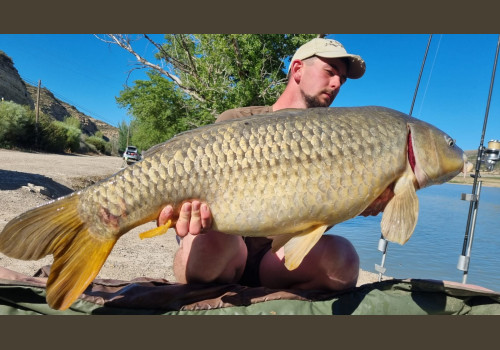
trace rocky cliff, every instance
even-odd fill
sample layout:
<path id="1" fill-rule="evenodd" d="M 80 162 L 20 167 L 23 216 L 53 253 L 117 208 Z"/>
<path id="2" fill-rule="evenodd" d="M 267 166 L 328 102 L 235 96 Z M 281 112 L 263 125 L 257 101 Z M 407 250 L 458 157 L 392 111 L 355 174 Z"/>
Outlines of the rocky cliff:
<path id="1" fill-rule="evenodd" d="M 34 102 L 27 90 L 26 84 L 24 82 L 21 78 L 11 58 L 2 51 L 0 51 L 0 99 L 3 99 L 7 101 L 12 101 L 18 104 L 27 105 L 34 109 Z"/>
<path id="2" fill-rule="evenodd" d="M 79 118 L 82 131 L 88 135 L 94 135 L 97 131 L 101 131 L 107 140 L 118 138 L 118 129 L 106 123 L 91 117 L 81 112 L 75 107 L 56 98 L 50 91 L 45 88 L 41 88 L 39 106 L 41 112 L 51 116 L 57 120 L 62 121 L 67 117 L 73 116 Z M 0 51 L 0 98 L 23 105 L 27 105 L 31 108 L 35 108 L 37 96 L 37 87 L 29 84 L 23 81 L 14 65 L 13 60 L 2 51 Z"/>

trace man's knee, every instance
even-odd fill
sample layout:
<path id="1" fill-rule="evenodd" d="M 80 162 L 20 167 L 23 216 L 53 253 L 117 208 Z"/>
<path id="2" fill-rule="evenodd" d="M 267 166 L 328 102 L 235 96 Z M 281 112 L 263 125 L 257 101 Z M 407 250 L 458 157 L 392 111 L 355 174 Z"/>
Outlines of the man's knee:
<path id="1" fill-rule="evenodd" d="M 284 265 L 282 249 L 275 253 L 270 252 L 265 255 L 260 266 L 260 278 L 263 285 L 272 288 L 322 289 L 331 290 L 342 290 L 356 286 L 359 270 L 359 257 L 353 245 L 346 239 L 340 236 L 328 235 L 324 235 L 306 256 L 298 268 L 289 272 Z"/>
<path id="2" fill-rule="evenodd" d="M 334 235 L 326 235 L 321 239 L 325 239 L 322 243 L 323 256 L 321 265 L 325 270 L 326 275 L 329 280 L 329 283 L 337 289 L 344 289 L 356 286 L 359 273 L 359 257 L 354 247 L 350 241 L 343 237 Z"/>

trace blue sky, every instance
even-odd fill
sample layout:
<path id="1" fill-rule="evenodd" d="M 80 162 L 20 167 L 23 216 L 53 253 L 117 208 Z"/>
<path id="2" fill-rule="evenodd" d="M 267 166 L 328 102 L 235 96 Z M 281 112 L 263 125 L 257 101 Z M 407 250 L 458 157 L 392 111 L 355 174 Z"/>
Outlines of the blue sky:
<path id="1" fill-rule="evenodd" d="M 130 70 L 134 68 L 135 60 L 130 54 L 118 47 L 105 44 L 90 34 L 0 34 L 0 49 L 13 59 L 16 68 L 24 79 L 34 84 L 41 80 L 43 86 L 52 91 L 58 98 L 74 105 L 84 113 L 115 126 L 123 120 L 130 121 L 126 110 L 118 107 L 115 100 L 126 83 L 132 85 L 134 80 L 145 78 L 144 70 L 135 70 L 129 75 Z M 432 40 L 412 115 L 435 125 L 450 134 L 464 150 L 475 150 L 479 146 L 498 38 L 497 34 L 434 34 Z M 327 36 L 341 41 L 349 52 L 361 55 L 366 61 L 367 71 L 360 80 L 348 80 L 332 106 L 350 106 L 379 105 L 409 113 L 429 34 L 335 34 Z M 492 96 L 484 145 L 491 139 L 500 139 L 500 89 L 497 76 Z M 141 52 L 151 58 L 155 48 L 145 43 L 140 48 Z M 155 39 L 161 39 L 162 35 L 155 35 Z"/>

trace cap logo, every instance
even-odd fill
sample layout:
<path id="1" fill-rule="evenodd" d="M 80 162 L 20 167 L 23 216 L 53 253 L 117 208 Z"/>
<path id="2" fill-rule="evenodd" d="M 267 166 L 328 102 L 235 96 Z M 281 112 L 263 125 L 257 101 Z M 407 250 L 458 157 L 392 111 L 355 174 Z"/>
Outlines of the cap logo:
<path id="1" fill-rule="evenodd" d="M 324 41 L 324 45 L 327 46 L 331 46 L 344 48 L 344 47 L 340 42 L 330 39 L 326 41 Z"/>

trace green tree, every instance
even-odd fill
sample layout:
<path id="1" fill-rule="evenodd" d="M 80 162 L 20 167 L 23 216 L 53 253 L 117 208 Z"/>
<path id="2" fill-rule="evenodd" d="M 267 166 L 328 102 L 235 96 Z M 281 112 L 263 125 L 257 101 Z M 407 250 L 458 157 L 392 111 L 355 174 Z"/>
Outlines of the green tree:
<path id="1" fill-rule="evenodd" d="M 189 116 L 186 112 L 181 94 L 175 87 L 173 83 L 161 76 L 156 72 L 152 71 L 147 73 L 151 80 L 142 80 L 136 81 L 134 87 L 127 88 L 121 92 L 117 100 L 120 105 L 128 108 L 129 112 L 133 117 L 130 128 L 129 144 L 133 144 L 141 149 L 147 149 L 156 144 L 163 142 L 178 133 L 196 125 L 190 120 Z"/>
<path id="2" fill-rule="evenodd" d="M 135 43 L 133 36 L 110 34 L 100 40 L 118 45 L 135 56 L 141 67 L 149 69 L 148 80 L 136 80 L 133 86 L 126 88 L 116 100 L 122 106 L 128 108 L 133 121 L 134 134 L 132 140 L 136 146 L 146 149 L 157 143 L 164 141 L 178 132 L 213 122 L 218 114 L 227 109 L 251 105 L 266 105 L 274 103 L 286 86 L 285 60 L 289 58 L 300 45 L 318 35 L 312 34 L 210 34 L 194 35 L 172 34 L 165 35 L 165 43 L 157 43 L 147 35 L 143 35 L 139 40 L 146 40 L 157 48 L 156 58 L 158 62 L 154 63 L 142 57 L 134 47 Z"/>
<path id="3" fill-rule="evenodd" d="M 129 127 L 125 121 L 122 121 L 122 122 L 118 124 L 118 151 L 121 155 L 124 152 L 127 146 L 127 142 L 129 137 L 130 137 L 130 132 Z"/>

